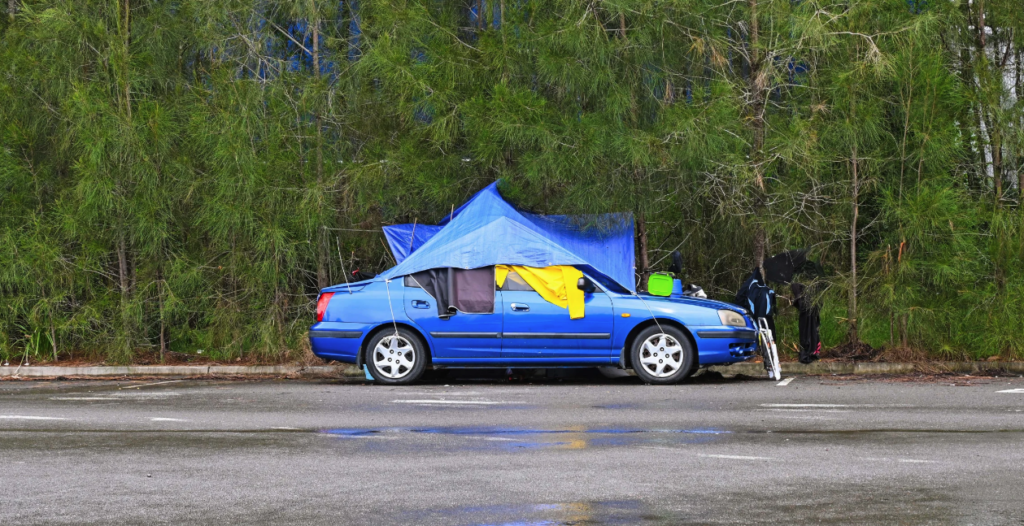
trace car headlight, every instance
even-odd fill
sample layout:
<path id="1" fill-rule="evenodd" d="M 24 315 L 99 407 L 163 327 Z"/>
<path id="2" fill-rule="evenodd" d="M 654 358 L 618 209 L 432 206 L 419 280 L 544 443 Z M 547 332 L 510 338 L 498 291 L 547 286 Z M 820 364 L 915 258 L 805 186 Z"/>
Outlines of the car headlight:
<path id="1" fill-rule="evenodd" d="M 717 310 L 718 314 L 722 324 L 727 326 L 746 327 L 746 321 L 742 315 L 731 310 Z"/>

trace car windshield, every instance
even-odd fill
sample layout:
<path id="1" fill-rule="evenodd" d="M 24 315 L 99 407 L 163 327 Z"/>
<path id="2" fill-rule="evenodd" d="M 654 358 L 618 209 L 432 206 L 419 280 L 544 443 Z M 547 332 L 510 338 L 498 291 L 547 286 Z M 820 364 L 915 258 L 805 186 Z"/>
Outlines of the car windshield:
<path id="1" fill-rule="evenodd" d="M 578 269 L 585 273 L 585 275 L 593 281 L 599 284 L 603 289 L 622 294 L 630 294 L 630 291 L 626 289 L 614 281 L 586 266 L 578 267 Z"/>

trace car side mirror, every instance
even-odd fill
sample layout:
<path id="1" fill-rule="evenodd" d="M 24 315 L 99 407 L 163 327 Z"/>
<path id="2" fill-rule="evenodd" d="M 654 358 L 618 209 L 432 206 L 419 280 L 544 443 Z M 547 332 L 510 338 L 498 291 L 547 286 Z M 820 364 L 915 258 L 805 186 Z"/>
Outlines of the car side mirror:
<path id="1" fill-rule="evenodd" d="M 593 293 L 596 289 L 595 285 L 586 277 L 582 277 L 578 279 L 577 286 L 578 289 L 586 293 Z"/>

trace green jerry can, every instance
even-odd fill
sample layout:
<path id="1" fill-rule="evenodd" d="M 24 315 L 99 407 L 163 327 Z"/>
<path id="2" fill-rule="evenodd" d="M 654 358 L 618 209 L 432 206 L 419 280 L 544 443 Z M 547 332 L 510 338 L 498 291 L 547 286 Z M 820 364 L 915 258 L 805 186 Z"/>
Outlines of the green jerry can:
<path id="1" fill-rule="evenodd" d="M 647 286 L 649 294 L 657 296 L 663 296 L 667 297 L 671 295 L 673 290 L 673 279 L 670 273 L 654 273 L 649 276 Z"/>

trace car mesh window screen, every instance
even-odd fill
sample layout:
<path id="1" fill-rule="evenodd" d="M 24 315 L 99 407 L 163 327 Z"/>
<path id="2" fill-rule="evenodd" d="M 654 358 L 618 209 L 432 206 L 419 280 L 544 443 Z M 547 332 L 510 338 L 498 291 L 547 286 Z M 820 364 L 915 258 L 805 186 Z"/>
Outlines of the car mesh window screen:
<path id="1" fill-rule="evenodd" d="M 449 279 L 450 297 L 451 305 L 460 311 L 466 313 L 494 313 L 495 296 L 494 285 L 495 281 L 494 266 L 476 269 L 450 269 Z"/>
<path id="2" fill-rule="evenodd" d="M 469 314 L 490 314 L 494 312 L 495 294 L 494 285 L 495 281 L 494 266 L 475 269 L 441 268 L 414 273 L 411 277 L 437 302 L 438 315 L 443 317 L 452 315 L 457 311 Z"/>

